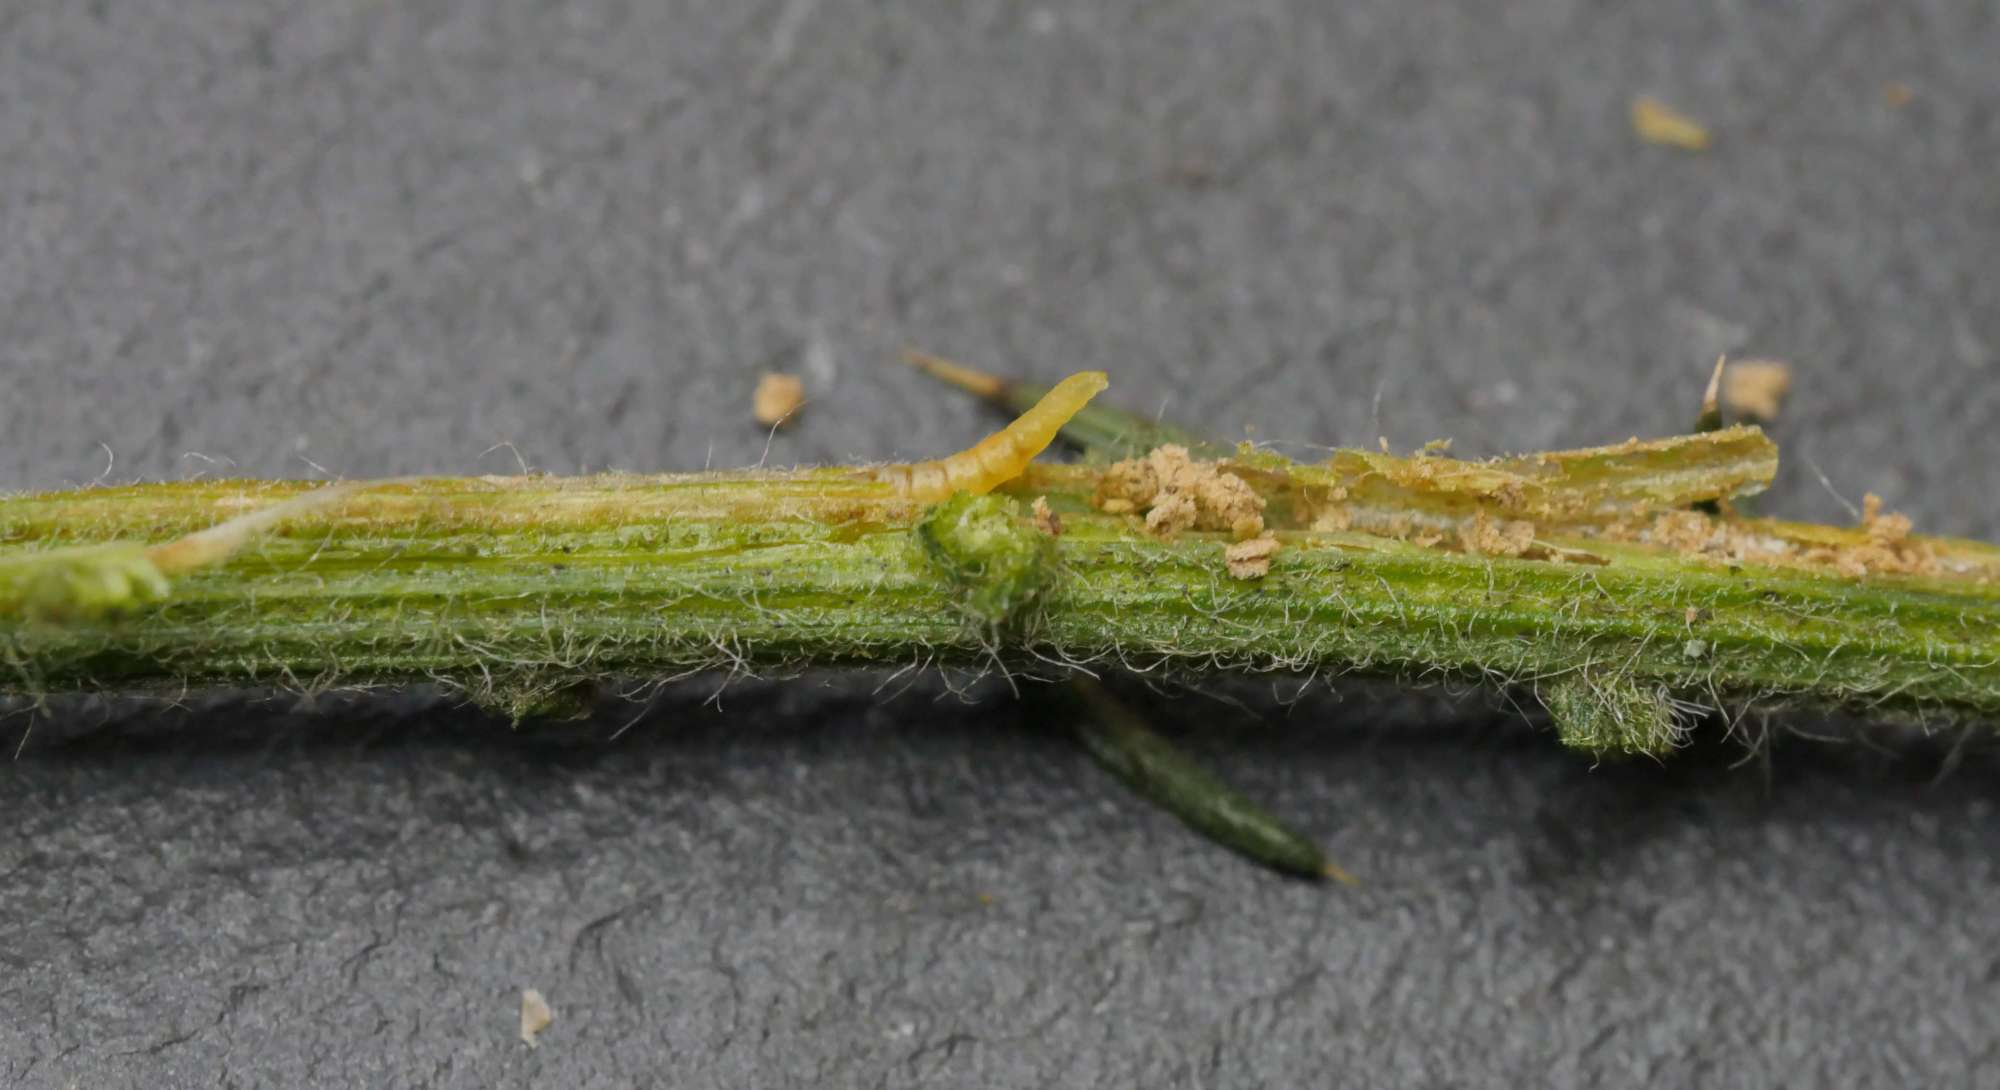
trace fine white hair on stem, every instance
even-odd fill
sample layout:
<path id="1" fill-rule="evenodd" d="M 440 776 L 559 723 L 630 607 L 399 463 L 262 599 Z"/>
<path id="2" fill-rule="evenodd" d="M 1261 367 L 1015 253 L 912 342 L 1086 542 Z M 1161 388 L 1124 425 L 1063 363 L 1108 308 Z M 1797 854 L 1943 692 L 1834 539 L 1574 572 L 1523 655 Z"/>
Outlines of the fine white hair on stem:
<path id="1" fill-rule="evenodd" d="M 1801 458 L 1812 471 L 1823 488 L 1846 509 L 1855 520 L 1860 521 L 1863 516 L 1862 510 L 1839 492 L 1815 460 L 1808 455 Z"/>
<path id="2" fill-rule="evenodd" d="M 771 424 L 767 434 L 766 442 L 756 468 L 762 469 L 766 466 L 775 437 L 779 429 L 794 415 L 804 408 L 807 402 L 802 400 L 790 408 L 781 416 Z"/>
<path id="3" fill-rule="evenodd" d="M 503 440 L 494 444 L 479 454 L 480 459 L 503 448 L 512 453 L 523 476 L 530 476 L 534 472 L 521 453 L 512 441 Z"/>

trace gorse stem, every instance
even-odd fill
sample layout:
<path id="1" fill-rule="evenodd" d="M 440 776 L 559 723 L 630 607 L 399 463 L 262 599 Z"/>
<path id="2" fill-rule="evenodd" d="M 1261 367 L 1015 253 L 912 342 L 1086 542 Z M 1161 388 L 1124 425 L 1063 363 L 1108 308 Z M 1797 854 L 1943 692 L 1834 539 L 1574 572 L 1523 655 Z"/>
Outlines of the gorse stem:
<path id="1" fill-rule="evenodd" d="M 2000 716 L 2000 550 L 1915 536 L 1879 515 L 1854 530 L 1702 515 L 1684 508 L 1758 491 L 1776 462 L 1760 432 L 1737 428 L 1679 439 L 1484 463 L 1350 451 L 1311 466 L 1252 451 L 1194 468 L 1248 484 L 1275 550 L 1266 573 L 1244 573 L 1224 554 L 1243 533 L 1159 524 L 1120 490 L 1136 465 L 1033 466 L 991 495 L 924 504 L 858 467 L 641 476 L 411 479 L 353 486 L 175 574 L 148 559 L 185 537 L 311 491 L 306 483 L 231 481 L 146 485 L 0 498 L 0 690 L 24 693 L 249 685 L 314 686 L 444 681 L 520 711 L 596 678 L 960 662 L 1048 672 L 1051 663 L 1102 664 L 1196 675 L 1215 671 L 1360 672 L 1419 682 L 1455 678 L 1530 686 L 1546 699 L 1567 739 L 1593 750 L 1660 752 L 1679 738 L 1679 707 L 1798 702 L 1887 714 Z M 1165 478 L 1151 503 L 1180 502 Z"/>

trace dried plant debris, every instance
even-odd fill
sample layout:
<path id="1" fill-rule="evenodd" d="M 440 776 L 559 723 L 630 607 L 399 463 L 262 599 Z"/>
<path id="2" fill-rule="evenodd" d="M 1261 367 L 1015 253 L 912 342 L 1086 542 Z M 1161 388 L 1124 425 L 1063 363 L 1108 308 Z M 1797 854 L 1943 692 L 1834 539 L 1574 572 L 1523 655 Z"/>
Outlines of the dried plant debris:
<path id="1" fill-rule="evenodd" d="M 795 376 L 779 373 L 765 373 L 752 394 L 752 414 L 759 424 L 768 427 L 776 427 L 787 423 L 795 416 L 805 400 L 803 382 Z"/>
<path id="2" fill-rule="evenodd" d="M 1911 538 L 1912 522 L 1907 516 L 1897 513 L 1883 513 L 1881 497 L 1869 492 L 1864 498 L 1861 529 L 1866 539 L 1864 544 L 1842 550 L 1820 550 L 1832 553 L 1831 561 L 1843 574 L 1852 575 L 1886 572 L 1905 574 L 1938 575 L 1943 569 L 1938 550 L 1934 543 Z"/>
<path id="3" fill-rule="evenodd" d="M 1844 576 L 1889 575 L 1942 576 L 1972 572 L 1978 565 L 1953 562 L 1935 541 L 1912 536 L 1910 519 L 1900 514 L 1882 512 L 1882 500 L 1870 493 L 1865 499 L 1861 526 L 1851 531 L 1728 518 L 1690 510 L 1661 512 L 1644 525 L 1616 524 L 1603 533 L 1606 539 L 1637 542 L 1671 550 L 1683 556 L 1736 564 L 1827 569 Z"/>
<path id="4" fill-rule="evenodd" d="M 1466 552 L 1484 555 L 1514 557 L 1526 555 L 1535 545 L 1535 524 L 1525 520 L 1500 520 L 1479 512 L 1460 529 L 1460 542 Z"/>
<path id="5" fill-rule="evenodd" d="M 1720 398 L 1722 384 L 1727 364 L 1727 356 L 1719 356 L 1704 393 L 1701 406 L 1692 432 L 1698 434 L 1718 431 L 1723 425 Z"/>
<path id="6" fill-rule="evenodd" d="M 1226 533 L 1237 543 L 1224 556 L 1231 577 L 1249 581 L 1267 576 L 1280 542 L 1267 531 L 1266 493 L 1292 495 L 1276 526 L 1322 534 L 1362 534 L 1485 557 L 1599 565 L 1611 563 L 1593 540 L 1648 546 L 1709 562 L 1826 570 L 1843 575 L 1982 576 L 1991 565 L 1987 559 L 1957 556 L 1911 534 L 1908 519 L 1883 512 L 1872 497 L 1863 524 L 1852 531 L 1825 527 L 1809 533 L 1793 525 L 1745 518 L 1718 507 L 1690 508 L 1692 501 L 1740 499 L 1760 489 L 1774 463 L 1768 441 L 1753 429 L 1734 427 L 1697 436 L 1475 462 L 1434 455 L 1407 458 L 1344 450 L 1322 465 L 1263 466 L 1252 454 L 1246 464 L 1199 460 L 1174 444 L 1108 467 L 1097 477 L 1092 506 L 1106 514 L 1143 515 L 1147 532 L 1167 541 L 1189 530 Z"/>
<path id="7" fill-rule="evenodd" d="M 1004 398 L 1015 383 L 980 371 L 960 363 L 911 348 L 903 351 L 903 358 L 906 363 L 931 376 L 985 399 L 998 401 Z M 1017 413 L 1025 410 L 1026 405 L 1010 406 Z"/>
<path id="8" fill-rule="evenodd" d="M 1130 459 L 1113 464 L 1103 473 L 1093 498 L 1094 507 L 1109 514 L 1144 512 L 1148 531 L 1167 539 L 1187 530 L 1223 531 L 1242 542 L 1263 533 L 1266 500 L 1243 479 L 1227 471 L 1222 463 L 1193 459 L 1185 446 L 1169 444 L 1154 449 L 1144 459 Z"/>
<path id="9" fill-rule="evenodd" d="M 1283 475 L 1303 490 L 1305 501 L 1319 516 L 1329 508 L 1344 508 L 1344 512 L 1326 515 L 1328 530 L 1350 529 L 1405 538 L 1430 534 L 1456 538 L 1460 524 L 1479 510 L 1497 518 L 1551 525 L 1602 524 L 1667 507 L 1684 506 L 1697 501 L 1741 498 L 1762 491 L 1776 474 L 1776 447 L 1755 428 L 1732 427 L 1701 434 L 1575 450 L 1544 452 L 1479 462 L 1436 456 L 1407 458 L 1361 450 L 1340 450 L 1322 464 L 1285 466 Z"/>
<path id="10" fill-rule="evenodd" d="M 1252 580 L 1261 578 L 1269 573 L 1273 558 L 1280 549 L 1280 542 L 1274 537 L 1268 535 L 1232 544 L 1224 551 L 1228 574 L 1233 578 L 1241 580 Z"/>
<path id="11" fill-rule="evenodd" d="M 1096 478 L 1091 505 L 1107 515 L 1142 515 L 1147 532 L 1166 541 L 1188 531 L 1224 533 L 1240 544 L 1266 536 L 1269 499 L 1285 497 L 1277 527 L 1326 534 L 1358 533 L 1485 556 L 1604 564 L 1574 540 L 1562 546 L 1544 540 L 1544 530 L 1574 539 L 1617 519 L 1629 520 L 1693 500 L 1752 494 L 1766 483 L 1776 462 L 1768 441 L 1752 429 L 1731 428 L 1706 435 L 1484 461 L 1466 461 L 1431 452 L 1409 457 L 1350 450 L 1338 452 L 1325 463 L 1310 466 L 1247 451 L 1231 462 L 1198 459 L 1173 443 L 1106 467 Z M 1247 549 L 1236 568 L 1252 579 L 1267 567 Z"/>
<path id="12" fill-rule="evenodd" d="M 553 1011 L 541 993 L 537 989 L 529 988 L 521 992 L 519 1032 L 520 1039 L 531 1048 L 539 1046 L 538 1036 L 553 1022 Z"/>
<path id="13" fill-rule="evenodd" d="M 1325 505 L 1314 510 L 1307 527 L 1315 533 L 1345 533 L 1353 528 L 1354 520 L 1352 509 L 1346 504 L 1347 490 L 1343 487 L 1334 487 L 1325 493 Z"/>
<path id="14" fill-rule="evenodd" d="M 1650 96 L 1641 96 L 1633 101 L 1630 108 L 1631 124 L 1636 134 L 1648 143 L 1694 151 L 1706 150 L 1711 144 L 1710 132 L 1697 121 Z"/>
<path id="15" fill-rule="evenodd" d="M 1031 507 L 1032 518 L 1037 529 L 1051 537 L 1059 537 L 1063 531 L 1063 524 L 1061 518 L 1050 506 L 1045 496 L 1037 496 Z"/>
<path id="16" fill-rule="evenodd" d="M 1791 383 L 1791 369 L 1788 364 L 1774 360 L 1745 360 L 1730 363 L 1724 376 L 1722 394 L 1724 403 L 1738 416 L 1765 422 L 1775 420 Z"/>

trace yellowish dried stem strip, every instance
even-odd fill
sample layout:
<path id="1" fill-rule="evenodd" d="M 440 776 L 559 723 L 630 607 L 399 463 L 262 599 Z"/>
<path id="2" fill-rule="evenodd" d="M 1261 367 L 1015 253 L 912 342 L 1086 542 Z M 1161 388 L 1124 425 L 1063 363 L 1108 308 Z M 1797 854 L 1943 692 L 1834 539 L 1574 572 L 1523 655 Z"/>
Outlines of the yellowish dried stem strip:
<path id="1" fill-rule="evenodd" d="M 1765 490 L 1777 470 L 1777 449 L 1759 429 L 1739 426 L 1693 435 L 1479 461 L 1424 455 L 1405 457 L 1360 450 L 1339 450 L 1323 464 L 1310 466 L 1281 465 L 1281 471 L 1317 505 L 1346 505 L 1357 527 L 1386 529 L 1399 522 L 1437 520 L 1454 528 L 1478 511 L 1494 518 L 1527 520 L 1546 526 L 1604 525 L 1642 513 L 1685 506 L 1700 501 L 1742 498 Z"/>

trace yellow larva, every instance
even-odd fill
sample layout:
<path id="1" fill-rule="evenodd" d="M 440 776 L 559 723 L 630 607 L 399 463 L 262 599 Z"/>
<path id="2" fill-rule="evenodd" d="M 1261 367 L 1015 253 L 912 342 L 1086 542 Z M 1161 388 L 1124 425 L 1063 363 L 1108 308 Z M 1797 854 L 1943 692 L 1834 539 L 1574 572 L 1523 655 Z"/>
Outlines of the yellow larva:
<path id="1" fill-rule="evenodd" d="M 958 493 L 983 494 L 1021 474 L 1032 460 L 1052 442 L 1062 427 L 1098 393 L 1109 387 L 1104 372 L 1080 372 L 1063 380 L 1012 423 L 966 450 L 943 459 L 903 465 L 884 466 L 875 471 L 876 478 L 890 484 L 906 496 L 924 502 L 938 502 Z"/>

